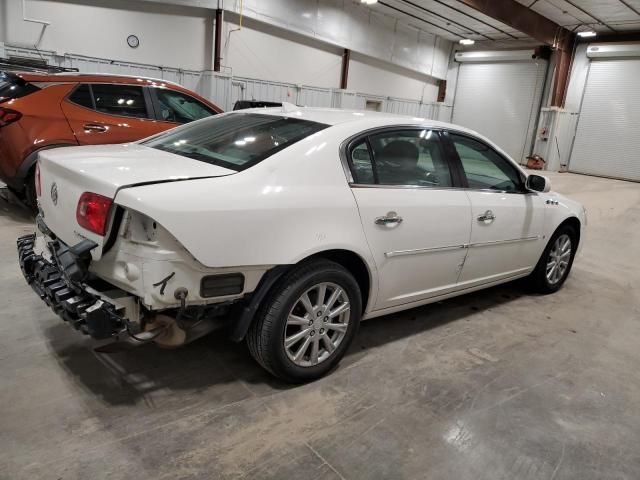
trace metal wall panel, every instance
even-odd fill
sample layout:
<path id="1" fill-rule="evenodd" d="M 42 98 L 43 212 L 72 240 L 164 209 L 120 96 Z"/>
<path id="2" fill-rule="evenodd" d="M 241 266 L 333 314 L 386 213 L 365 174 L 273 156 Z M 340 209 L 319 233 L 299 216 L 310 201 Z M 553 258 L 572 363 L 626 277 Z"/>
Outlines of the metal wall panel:
<path id="1" fill-rule="evenodd" d="M 510 155 L 515 161 L 522 162 L 530 154 L 534 130 L 536 125 L 547 67 L 547 62 L 542 59 L 537 61 L 464 63 L 460 65 L 453 109 L 453 122 L 477 131 L 491 139 Z"/>
<path id="2" fill-rule="evenodd" d="M 242 15 L 273 25 L 293 31 L 342 48 L 346 48 L 375 58 L 438 78 L 445 79 L 448 59 L 453 43 L 448 40 L 417 29 L 392 17 L 380 13 L 358 2 L 339 0 L 243 0 L 242 7 Z M 241 5 L 239 1 L 225 2 L 225 8 L 239 14 Z"/>
<path id="3" fill-rule="evenodd" d="M 113 61 L 105 59 L 69 54 L 60 57 L 52 53 L 38 50 L 6 47 L 6 55 L 43 59 L 52 65 L 70 68 L 77 68 L 84 73 L 106 73 L 149 77 L 171 81 L 183 85 L 215 103 L 225 111 L 230 111 L 237 100 L 256 100 L 280 102 L 284 101 L 304 106 L 319 107 L 330 107 L 348 109 L 365 109 L 367 99 L 381 102 L 381 111 L 424 118 L 436 118 L 438 110 L 445 107 L 438 104 L 424 103 L 414 100 L 371 95 L 359 92 L 299 85 L 241 77 L 235 77 L 217 72 L 207 71 L 201 72 L 127 62 Z"/>
<path id="4" fill-rule="evenodd" d="M 332 107 L 332 91 L 329 89 L 308 87 L 304 86 L 299 88 L 296 104 L 298 105 L 314 107 Z"/>
<path id="5" fill-rule="evenodd" d="M 638 82 L 640 75 L 640 59 L 594 59 L 591 63 L 586 83 L 574 145 L 568 170 L 575 172 L 640 181 L 640 90 Z"/>
<path id="6" fill-rule="evenodd" d="M 350 109 L 361 110 L 365 108 L 365 99 L 356 92 L 337 89 L 332 92 L 332 102 L 331 106 L 334 108 Z"/>

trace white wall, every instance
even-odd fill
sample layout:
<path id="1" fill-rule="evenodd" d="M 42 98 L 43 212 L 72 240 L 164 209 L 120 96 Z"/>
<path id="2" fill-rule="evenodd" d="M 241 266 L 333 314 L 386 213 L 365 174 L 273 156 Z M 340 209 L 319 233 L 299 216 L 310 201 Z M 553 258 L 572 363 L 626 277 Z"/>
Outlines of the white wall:
<path id="1" fill-rule="evenodd" d="M 27 0 L 27 16 L 51 22 L 38 48 L 55 52 L 60 55 L 67 53 L 101 58 L 200 71 L 211 68 L 214 10 L 161 3 L 124 0 Z M 315 9 L 309 20 L 327 36 L 333 27 L 333 36 L 344 38 L 344 46 L 357 45 L 365 40 L 362 35 L 371 34 L 369 48 L 377 48 L 389 54 L 394 63 L 352 52 L 348 89 L 371 95 L 401 98 L 427 102 L 435 101 L 437 96 L 437 80 L 421 72 L 446 72 L 447 58 L 443 49 L 450 49 L 450 43 L 432 35 L 394 23 L 375 15 L 361 16 L 370 11 L 348 2 L 337 2 L 333 8 L 327 0 L 314 1 Z M 246 15 L 240 30 L 238 15 L 225 11 L 222 57 L 223 71 L 235 76 L 327 88 L 339 88 L 343 47 L 329 43 L 326 37 L 312 37 L 299 31 L 300 25 L 293 25 L 296 31 L 277 26 L 263 15 L 260 22 Z M 32 48 L 40 34 L 42 26 L 22 21 L 22 0 L 0 0 L 0 14 L 4 3 L 6 12 L 0 19 L 0 34 L 4 30 L 7 44 Z M 287 4 L 293 9 L 310 2 L 305 0 L 295 5 L 289 0 L 273 0 L 272 8 Z M 134 50 L 127 45 L 126 39 L 131 33 L 140 37 L 140 46 Z M 363 31 L 346 32 L 343 28 L 353 24 Z M 290 14 L 292 21 L 302 19 L 293 10 Z M 245 14 L 250 13 L 250 0 L 245 5 Z M 267 4 L 257 4 L 253 7 L 265 9 Z M 397 64 L 414 65 L 414 70 Z"/>
<path id="2" fill-rule="evenodd" d="M 452 46 L 452 42 L 417 29 L 353 0 L 226 0 L 224 7 L 237 13 L 243 12 L 245 17 L 251 18 L 314 38 L 330 44 L 379 59 L 386 62 L 439 78 L 446 78 L 448 59 Z M 190 4 L 196 3 L 200 0 L 181 0 Z"/>
<path id="3" fill-rule="evenodd" d="M 70 53 L 120 60 L 201 70 L 205 65 L 206 24 L 207 10 L 124 0 L 87 0 L 83 3 L 45 0 L 27 0 L 26 7 L 28 17 L 52 22 L 47 28 L 39 49 L 55 51 L 59 54 Z M 32 48 L 40 35 L 41 25 L 22 21 L 22 0 L 10 0 L 6 2 L 6 13 L 0 23 L 4 22 L 5 43 Z M 136 34 L 140 40 L 140 46 L 134 50 L 127 45 L 126 39 L 129 34 Z"/>
<path id="4" fill-rule="evenodd" d="M 0 44 L 5 43 L 6 29 L 7 16 L 6 7 L 6 0 L 0 0 Z"/>
<path id="5" fill-rule="evenodd" d="M 435 102 L 437 98 L 438 87 L 437 82 L 434 78 L 387 64 L 361 55 L 352 54 L 349 68 L 348 89 L 368 94 L 418 100 L 425 102 Z"/>
<path id="6" fill-rule="evenodd" d="M 238 76 L 329 88 L 338 88 L 340 80 L 342 58 L 340 49 L 308 38 L 248 19 L 244 19 L 242 29 L 237 22 L 224 21 L 224 48 L 222 52 L 223 71 Z"/>

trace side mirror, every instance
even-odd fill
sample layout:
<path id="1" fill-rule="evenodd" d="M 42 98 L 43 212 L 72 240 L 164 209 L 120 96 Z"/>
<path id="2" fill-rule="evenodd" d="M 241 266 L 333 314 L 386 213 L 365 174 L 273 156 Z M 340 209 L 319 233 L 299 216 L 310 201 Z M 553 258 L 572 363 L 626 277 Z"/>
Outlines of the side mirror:
<path id="1" fill-rule="evenodd" d="M 551 185 L 550 181 L 547 177 L 533 174 L 527 175 L 526 184 L 526 188 L 534 191 L 541 192 L 545 193 L 551 191 Z"/>

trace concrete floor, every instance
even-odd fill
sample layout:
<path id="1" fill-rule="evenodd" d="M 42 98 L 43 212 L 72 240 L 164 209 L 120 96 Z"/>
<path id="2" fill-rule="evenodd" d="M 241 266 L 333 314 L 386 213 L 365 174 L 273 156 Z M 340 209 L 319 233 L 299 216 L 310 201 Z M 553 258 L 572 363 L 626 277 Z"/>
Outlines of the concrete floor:
<path id="1" fill-rule="evenodd" d="M 307 386 L 291 387 L 273 380 L 252 361 L 244 347 L 212 336 L 180 350 L 165 351 L 149 346 L 111 356 L 93 353 L 90 342 L 56 318 L 23 281 L 15 260 L 14 237 L 32 230 L 31 221 L 19 208 L 0 202 L 0 478 L 13 479 L 147 479 L 226 479 L 230 478 L 319 479 L 634 479 L 640 478 L 640 249 L 640 184 L 568 174 L 551 174 L 555 189 L 583 202 L 589 210 L 589 231 L 581 257 L 577 257 L 571 276 L 560 293 L 544 297 L 528 295 L 517 285 L 508 285 L 364 323 L 347 357 L 332 375 Z"/>

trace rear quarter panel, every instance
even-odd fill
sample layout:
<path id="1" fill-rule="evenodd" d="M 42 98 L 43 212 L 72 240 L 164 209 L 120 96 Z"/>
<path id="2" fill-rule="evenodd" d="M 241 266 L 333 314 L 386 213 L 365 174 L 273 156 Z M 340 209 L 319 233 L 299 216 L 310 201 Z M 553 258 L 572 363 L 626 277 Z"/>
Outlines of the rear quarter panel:
<path id="1" fill-rule="evenodd" d="M 370 267 L 373 263 L 364 235 L 356 203 L 348 185 L 339 157 L 340 134 L 332 127 L 315 134 L 276 154 L 248 170 L 225 177 L 137 187 L 121 190 L 116 197 L 116 203 L 145 214 L 161 224 L 200 262 L 207 267 L 227 267 L 231 266 L 293 264 L 315 253 L 331 249 L 347 249 L 361 256 Z"/>
<path id="2" fill-rule="evenodd" d="M 3 176 L 10 178 L 21 177 L 25 175 L 31 165 L 23 166 L 23 162 L 32 153 L 53 145 L 77 145 L 76 140 L 62 111 L 60 105 L 62 99 L 72 88 L 73 84 L 60 84 L 48 86 L 28 96 L 4 102 L 2 106 L 19 111 L 23 116 L 19 121 L 4 128 L 0 129 L 0 142 L 4 145 L 0 146 Z"/>

